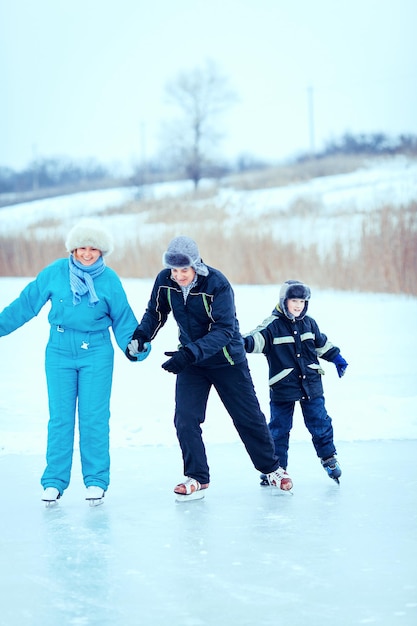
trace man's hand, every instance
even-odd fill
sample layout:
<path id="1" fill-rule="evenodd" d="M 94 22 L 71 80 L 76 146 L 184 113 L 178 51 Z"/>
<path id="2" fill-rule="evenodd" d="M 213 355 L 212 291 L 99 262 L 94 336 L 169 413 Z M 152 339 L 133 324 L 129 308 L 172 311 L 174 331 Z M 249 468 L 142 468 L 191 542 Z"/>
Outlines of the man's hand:
<path id="1" fill-rule="evenodd" d="M 166 356 L 172 357 L 162 364 L 162 368 L 171 373 L 178 374 L 194 361 L 194 357 L 191 351 L 187 348 L 183 348 L 178 351 L 172 352 L 165 352 Z"/>

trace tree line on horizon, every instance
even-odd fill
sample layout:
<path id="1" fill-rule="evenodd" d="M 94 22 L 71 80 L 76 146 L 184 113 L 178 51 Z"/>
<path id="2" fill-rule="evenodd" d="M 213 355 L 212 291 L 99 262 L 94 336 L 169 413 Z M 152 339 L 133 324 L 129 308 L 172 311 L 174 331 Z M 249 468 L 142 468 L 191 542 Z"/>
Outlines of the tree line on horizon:
<path id="1" fill-rule="evenodd" d="M 228 175 L 266 169 L 277 165 L 243 153 L 233 162 L 225 162 L 216 150 L 222 138 L 220 116 L 236 101 L 237 97 L 228 80 L 211 60 L 204 65 L 187 72 L 182 72 L 166 85 L 166 99 L 175 109 L 175 117 L 163 124 L 162 133 L 161 156 L 134 166 L 130 175 L 122 178 L 115 176 L 114 172 L 94 159 L 79 161 L 66 157 L 53 156 L 35 159 L 23 170 L 17 171 L 5 166 L 0 166 L 0 194 L 15 194 L 60 188 L 93 188 L 111 186 L 111 181 L 117 180 L 117 185 L 141 185 L 177 179 L 192 180 L 196 190 L 202 178 L 221 178 Z M 391 137 L 382 132 L 356 134 L 347 133 L 338 139 L 329 141 L 321 152 L 301 154 L 292 161 L 298 163 L 341 155 L 374 156 L 402 154 L 417 156 L 417 135 L 403 134 L 396 137 Z"/>
<path id="2" fill-rule="evenodd" d="M 67 187 L 76 187 L 82 184 L 94 187 L 94 183 L 99 184 L 116 180 L 110 169 L 93 159 L 76 162 L 67 157 L 48 157 L 32 162 L 23 170 L 17 171 L 7 167 L 0 167 L 0 194 L 31 192 Z M 367 156 L 389 156 L 404 154 L 413 157 L 417 157 L 417 135 L 403 135 L 393 138 L 381 133 L 356 135 L 346 134 L 339 139 L 327 143 L 324 149 L 313 156 L 309 153 L 303 154 L 294 160 L 298 163 L 342 155 Z M 202 177 L 219 178 L 227 175 L 256 170 L 260 171 L 271 167 L 272 163 L 249 157 L 251 155 L 242 155 L 234 163 L 217 165 L 208 163 L 201 169 L 196 186 Z M 176 179 L 194 179 L 190 172 L 175 166 L 169 168 L 164 164 L 154 161 L 147 164 L 146 183 L 153 183 Z M 122 185 L 144 185 L 144 172 L 140 166 L 129 176 L 118 182 Z"/>

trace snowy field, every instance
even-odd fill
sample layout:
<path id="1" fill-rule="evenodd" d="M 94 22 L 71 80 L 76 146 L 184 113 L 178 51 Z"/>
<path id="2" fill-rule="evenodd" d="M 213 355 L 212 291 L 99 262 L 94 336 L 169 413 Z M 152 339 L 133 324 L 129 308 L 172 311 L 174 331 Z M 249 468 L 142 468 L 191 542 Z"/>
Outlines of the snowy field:
<path id="1" fill-rule="evenodd" d="M 225 187 L 217 189 L 210 180 L 201 180 L 200 187 L 206 190 L 206 200 L 194 201 L 192 211 L 202 230 L 218 228 L 219 215 L 222 215 L 222 231 L 232 237 L 235 228 L 245 222 L 259 232 L 272 233 L 277 241 L 302 243 L 303 247 L 316 244 L 323 254 L 333 250 L 336 242 L 343 253 L 348 256 L 357 252 L 357 246 L 364 224 L 369 225 L 370 214 L 386 206 L 399 208 L 417 200 L 417 161 L 396 157 L 371 160 L 367 165 L 358 170 L 346 174 L 320 177 L 308 181 L 275 188 L 246 191 Z M 144 208 L 135 213 L 118 214 L 117 210 L 107 215 L 102 212 L 107 208 L 115 208 L 140 196 L 149 199 L 171 198 L 193 189 L 190 181 L 87 192 L 31 202 L 0 208 L 0 233 L 35 238 L 40 241 L 51 234 L 50 223 L 58 222 L 52 234 L 64 240 L 70 227 L 80 218 L 99 215 L 115 236 L 116 250 L 126 242 L 141 243 L 172 236 L 172 224 L 155 223 L 155 213 Z"/>
<path id="2" fill-rule="evenodd" d="M 292 436 L 289 471 L 294 481 L 294 496 L 285 496 L 259 486 L 257 474 L 215 394 L 211 395 L 204 433 L 213 480 L 204 501 L 176 504 L 171 490 L 182 477 L 182 464 L 172 422 L 175 377 L 162 370 L 163 352 L 176 345 L 176 329 L 171 320 L 158 336 L 147 361 L 131 364 L 118 349 L 116 353 L 111 422 L 112 480 L 104 506 L 91 510 L 84 501 L 77 449 L 75 453 L 72 483 L 55 509 L 45 509 L 40 502 L 40 476 L 43 470 L 47 422 L 47 401 L 43 368 L 43 354 L 48 332 L 46 307 L 36 319 L 0 341 L 0 482 L 2 497 L 0 533 L 2 572 L 0 626 L 106 625 L 111 626 L 230 626 L 272 626 L 280 622 L 293 626 L 319 626 L 331 620 L 343 626 L 366 624 L 413 626 L 417 623 L 417 413 L 415 373 L 417 298 L 314 290 L 309 311 L 350 363 L 345 378 L 339 379 L 333 364 L 324 363 L 326 406 L 334 421 L 335 437 L 343 473 L 340 488 L 321 469 L 298 412 Z M 249 330 L 268 314 L 277 300 L 277 286 L 241 286 L 234 288 L 242 331 Z M 267 368 L 262 355 L 248 355 L 249 362 L 261 404 L 268 417 Z M 144 311 L 151 286 L 151 280 L 125 280 L 125 289 L 138 317 Z M 0 310 L 18 294 L 27 279 L 0 279 Z"/>
<path id="3" fill-rule="evenodd" d="M 342 626 L 416 626 L 417 620 L 417 413 L 416 357 L 417 351 L 417 297 L 315 290 L 313 284 L 309 312 L 350 364 L 344 377 L 339 379 L 333 364 L 324 362 L 326 406 L 333 419 L 337 449 L 343 473 L 339 487 L 321 469 L 298 409 L 290 445 L 289 472 L 294 482 L 293 496 L 260 487 L 258 477 L 217 395 L 210 396 L 204 434 L 213 480 L 204 500 L 183 504 L 175 503 L 172 489 L 182 477 L 182 461 L 173 426 L 175 377 L 161 369 L 165 351 L 174 349 L 177 342 L 176 326 L 171 319 L 153 343 L 152 353 L 144 363 L 130 363 L 116 347 L 111 422 L 112 482 L 102 507 L 89 508 L 84 500 L 77 443 L 71 484 L 56 507 L 47 510 L 40 501 L 48 416 L 43 360 L 48 333 L 47 306 L 36 319 L 0 341 L 0 487 L 2 495 L 0 522 L 0 626 L 198 626 L 321 626 L 333 623 Z M 231 223 L 259 213 L 287 215 L 285 236 L 317 237 L 323 250 L 337 232 L 354 240 L 360 224 L 355 218 L 388 203 L 398 207 L 417 199 L 415 163 L 395 159 L 389 164 L 265 192 L 222 191 L 215 201 L 227 208 Z M 43 219 L 60 215 L 62 236 L 79 216 L 100 214 L 103 208 L 133 198 L 137 189 L 87 193 L 0 209 L 0 233 L 23 233 L 40 222 L 36 235 L 41 237 Z M 235 286 L 236 304 L 242 332 L 248 331 L 269 315 L 278 298 L 278 286 Z M 247 355 L 262 409 L 269 416 L 266 361 L 261 355 Z M 148 301 L 152 280 L 123 280 L 130 301 L 139 319 Z M 0 278 L 0 311 L 18 295 L 30 278 Z M 300 199 L 322 206 L 320 221 L 309 222 L 301 215 L 292 220 L 292 206 Z M 115 214 L 108 219 L 119 245 L 127 225 Z M 178 188 L 172 186 L 147 190 L 156 197 L 178 193 Z M 330 217 L 345 206 L 347 212 L 343 230 Z"/>

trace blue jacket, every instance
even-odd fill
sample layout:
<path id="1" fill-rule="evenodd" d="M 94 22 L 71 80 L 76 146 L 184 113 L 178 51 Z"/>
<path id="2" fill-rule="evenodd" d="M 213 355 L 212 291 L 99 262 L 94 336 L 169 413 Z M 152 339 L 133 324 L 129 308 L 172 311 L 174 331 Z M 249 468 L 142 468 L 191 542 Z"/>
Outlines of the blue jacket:
<path id="1" fill-rule="evenodd" d="M 80 331 L 99 331 L 112 328 L 118 346 L 124 351 L 137 324 L 137 320 L 129 304 L 119 277 L 111 268 L 106 267 L 103 273 L 94 280 L 94 285 L 97 295 L 100 300 L 94 307 L 88 306 L 89 301 L 88 294 L 83 295 L 80 304 L 74 306 L 73 301 L 73 295 L 70 288 L 68 259 L 59 259 L 43 269 L 36 278 L 25 287 L 20 296 L 0 313 L 0 337 L 9 334 L 37 315 L 46 302 L 50 301 L 51 307 L 48 317 L 50 325 Z"/>
<path id="2" fill-rule="evenodd" d="M 292 320 L 288 319 L 280 309 L 276 307 L 270 316 L 255 329 L 246 335 L 245 343 L 247 352 L 261 353 L 265 354 L 269 365 L 269 376 L 270 396 L 271 400 L 279 402 L 311 399 L 323 395 L 322 376 L 324 372 L 320 366 L 318 357 L 332 362 L 340 351 L 338 347 L 334 346 L 320 330 L 315 320 L 308 315 Z"/>
<path id="3" fill-rule="evenodd" d="M 178 326 L 180 344 L 191 351 L 195 359 L 195 366 L 217 367 L 241 363 L 247 359 L 236 313 L 233 289 L 225 276 L 218 270 L 208 267 L 209 272 L 208 276 L 197 275 L 197 283 L 190 291 L 185 303 L 181 287 L 171 279 L 171 272 L 168 268 L 161 271 L 155 281 L 147 308 L 137 330 L 145 341 L 151 341 L 165 324 L 171 310 Z"/>

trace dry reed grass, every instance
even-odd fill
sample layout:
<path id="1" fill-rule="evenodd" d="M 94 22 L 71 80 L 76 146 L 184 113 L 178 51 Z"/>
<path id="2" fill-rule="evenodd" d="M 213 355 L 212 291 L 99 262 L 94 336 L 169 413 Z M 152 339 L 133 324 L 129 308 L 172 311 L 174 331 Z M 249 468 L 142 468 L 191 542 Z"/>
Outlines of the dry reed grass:
<path id="1" fill-rule="evenodd" d="M 264 228 L 255 219 L 238 223 L 231 231 L 224 228 L 225 213 L 219 208 L 209 213 L 210 221 L 201 221 L 202 214 L 208 215 L 205 207 L 199 212 L 192 211 L 187 201 L 175 200 L 145 204 L 140 207 L 147 224 L 164 224 L 164 231 L 147 240 L 128 241 L 108 259 L 108 264 L 116 270 L 121 277 L 152 278 L 161 270 L 161 254 L 171 238 L 183 232 L 197 240 L 205 262 L 220 269 L 236 284 L 274 284 L 291 277 L 299 278 L 317 287 L 360 291 L 417 294 L 417 202 L 397 210 L 387 206 L 365 218 L 356 252 L 347 257 L 336 244 L 330 252 L 323 254 L 317 245 L 306 245 L 277 242 L 267 221 Z M 42 225 L 50 230 L 50 234 L 42 241 L 30 239 L 30 229 L 21 237 L 0 237 L 0 276 L 34 276 L 46 265 L 55 259 L 66 255 L 63 243 L 53 234 L 58 222 L 49 220 Z M 138 205 L 132 204 L 123 210 L 138 212 Z M 299 211 L 306 211 L 308 207 L 302 206 Z"/>

